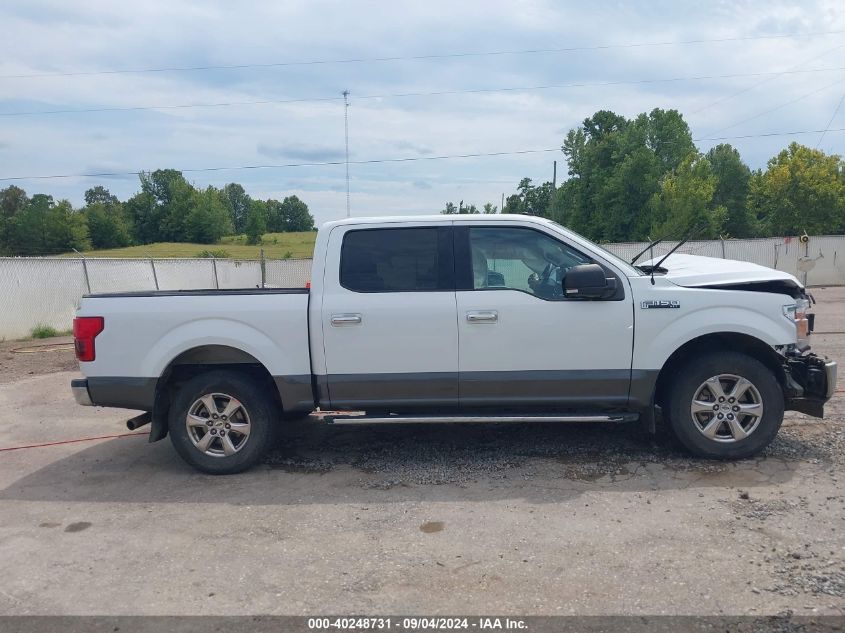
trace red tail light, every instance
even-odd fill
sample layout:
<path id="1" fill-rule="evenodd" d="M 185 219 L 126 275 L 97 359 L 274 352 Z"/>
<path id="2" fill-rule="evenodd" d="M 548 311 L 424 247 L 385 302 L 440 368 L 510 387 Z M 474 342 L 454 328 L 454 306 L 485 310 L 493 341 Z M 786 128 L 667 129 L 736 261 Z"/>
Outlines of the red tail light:
<path id="1" fill-rule="evenodd" d="M 104 321 L 103 317 L 76 317 L 73 322 L 73 329 L 76 357 L 79 361 L 87 362 L 95 360 L 95 337 L 104 330 Z"/>

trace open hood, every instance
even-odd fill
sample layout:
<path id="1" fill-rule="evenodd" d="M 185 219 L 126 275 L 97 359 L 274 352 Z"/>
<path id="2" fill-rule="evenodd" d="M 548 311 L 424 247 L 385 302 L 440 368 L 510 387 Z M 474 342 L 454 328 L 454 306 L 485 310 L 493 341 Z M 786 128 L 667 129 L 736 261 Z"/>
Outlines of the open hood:
<path id="1" fill-rule="evenodd" d="M 656 272 L 660 273 L 664 270 L 663 276 L 677 285 L 687 287 L 704 287 L 743 290 L 760 290 L 770 292 L 778 292 L 795 296 L 803 295 L 803 287 L 796 277 L 788 273 L 756 264 L 740 261 L 677 253 L 672 253 Z M 643 267 L 656 264 L 661 258 L 655 258 L 642 264 Z"/>

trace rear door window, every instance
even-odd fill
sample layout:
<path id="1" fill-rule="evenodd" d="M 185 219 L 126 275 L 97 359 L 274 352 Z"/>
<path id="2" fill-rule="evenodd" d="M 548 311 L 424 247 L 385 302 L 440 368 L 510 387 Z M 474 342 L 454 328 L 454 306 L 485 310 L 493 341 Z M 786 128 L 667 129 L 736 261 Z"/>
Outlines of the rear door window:
<path id="1" fill-rule="evenodd" d="M 396 292 L 419 292 L 445 290 L 454 290 L 454 269 L 452 247 L 451 227 L 416 227 L 404 228 L 365 229 L 350 231 L 345 234 L 341 250 L 340 283 L 344 288 L 357 292 L 377 293 Z"/>

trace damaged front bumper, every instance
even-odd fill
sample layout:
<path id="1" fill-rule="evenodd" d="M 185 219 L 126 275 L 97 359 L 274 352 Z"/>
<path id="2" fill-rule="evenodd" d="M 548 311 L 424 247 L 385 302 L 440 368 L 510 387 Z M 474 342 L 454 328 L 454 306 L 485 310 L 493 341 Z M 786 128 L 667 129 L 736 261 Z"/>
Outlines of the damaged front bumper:
<path id="1" fill-rule="evenodd" d="M 837 383 L 837 362 L 811 353 L 800 355 L 786 356 L 784 360 L 786 409 L 797 411 L 819 418 L 824 417 L 824 405 L 834 394 Z"/>

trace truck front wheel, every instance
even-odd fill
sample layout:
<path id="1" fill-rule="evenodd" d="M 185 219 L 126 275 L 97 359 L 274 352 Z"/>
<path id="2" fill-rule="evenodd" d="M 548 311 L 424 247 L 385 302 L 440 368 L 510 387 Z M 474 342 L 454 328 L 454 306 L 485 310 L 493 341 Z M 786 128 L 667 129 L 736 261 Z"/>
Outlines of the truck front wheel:
<path id="1" fill-rule="evenodd" d="M 169 414 L 169 432 L 174 449 L 185 461 L 199 470 L 211 474 L 233 474 L 247 469 L 259 462 L 271 443 L 272 427 L 277 414 L 274 402 L 249 378 L 236 372 L 223 370 L 204 373 L 187 381 L 176 392 Z"/>
<path id="2" fill-rule="evenodd" d="M 675 435 L 688 450 L 697 456 L 721 459 L 740 459 L 758 454 L 774 439 L 782 423 L 784 411 L 784 400 L 781 388 L 773 372 L 762 363 L 744 354 L 724 351 L 715 352 L 690 360 L 681 367 L 667 394 L 665 413 Z"/>

